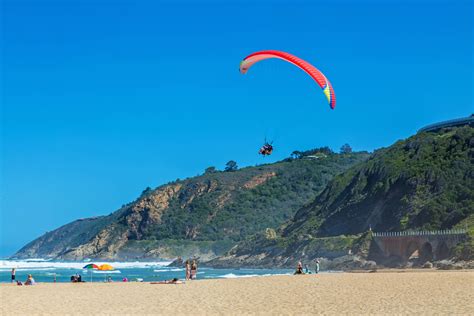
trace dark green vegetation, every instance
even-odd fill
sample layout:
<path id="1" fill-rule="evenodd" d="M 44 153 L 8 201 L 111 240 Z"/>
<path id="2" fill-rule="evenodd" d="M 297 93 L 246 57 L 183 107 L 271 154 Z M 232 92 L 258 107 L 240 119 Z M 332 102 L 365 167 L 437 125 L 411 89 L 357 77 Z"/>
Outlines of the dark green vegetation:
<path id="1" fill-rule="evenodd" d="M 356 234 L 367 231 L 369 227 L 376 231 L 401 231 L 411 229 L 435 230 L 451 228 L 474 212 L 474 128 L 466 126 L 436 133 L 421 133 L 403 141 L 399 141 L 387 148 L 376 151 L 365 163 L 354 167 L 335 178 L 315 200 L 312 204 L 299 211 L 289 226 L 284 230 L 283 235 L 288 236 L 292 234 L 310 234 L 316 236 L 331 236 L 343 234 Z"/>
<path id="2" fill-rule="evenodd" d="M 454 227 L 462 229 L 468 228 L 468 236 L 466 241 L 455 248 L 453 254 L 457 259 L 462 260 L 474 260 L 474 215 L 472 212 L 467 218 L 460 222 Z"/>
<path id="3" fill-rule="evenodd" d="M 44 235 L 26 246 L 17 253 L 14 257 L 48 257 L 68 259 L 95 258 L 111 259 L 116 258 L 125 259 L 167 257 L 198 255 L 204 258 L 209 258 L 226 251 L 239 241 L 267 228 L 277 228 L 284 222 L 290 220 L 297 210 L 314 199 L 335 175 L 368 158 L 368 153 L 358 153 L 336 154 L 329 152 L 323 156 L 316 158 L 289 159 L 281 162 L 236 170 L 236 164 L 227 164 L 227 171 L 221 172 L 211 167 L 201 176 L 173 182 L 155 189 L 147 188 L 137 200 L 124 206 L 108 216 L 76 221 Z"/>
<path id="4" fill-rule="evenodd" d="M 297 259 L 313 260 L 316 256 L 334 258 L 350 252 L 361 254 L 367 253 L 369 246 L 367 231 L 371 228 L 376 231 L 432 230 L 470 227 L 470 239 L 455 250 L 453 255 L 463 259 L 473 258 L 474 200 L 474 128 L 467 126 L 430 133 L 421 133 L 396 143 L 390 147 L 378 150 L 366 161 L 353 167 L 334 178 L 313 202 L 301 208 L 292 219 L 270 234 L 262 233 L 246 240 L 222 257 L 211 262 L 214 266 L 263 265 L 276 266 L 293 265 Z"/>

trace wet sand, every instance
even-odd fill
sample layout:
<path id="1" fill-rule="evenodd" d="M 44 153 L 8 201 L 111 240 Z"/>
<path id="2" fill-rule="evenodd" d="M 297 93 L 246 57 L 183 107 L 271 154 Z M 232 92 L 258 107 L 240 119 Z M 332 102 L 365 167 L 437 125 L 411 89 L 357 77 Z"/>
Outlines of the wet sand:
<path id="1" fill-rule="evenodd" d="M 390 271 L 382 273 L 339 273 L 297 276 L 279 276 L 216 280 L 199 280 L 180 285 L 154 285 L 147 283 L 86 283 L 82 284 L 60 283 L 45 283 L 32 286 L 0 285 L 0 311 L 1 315 L 53 314 L 116 315 L 131 314 L 135 315 L 152 314 L 178 315 L 191 313 L 200 315 L 219 314 L 231 315 L 246 314 L 359 314 L 447 314 L 468 315 L 474 313 L 474 271 L 416 271 L 394 272 Z"/>

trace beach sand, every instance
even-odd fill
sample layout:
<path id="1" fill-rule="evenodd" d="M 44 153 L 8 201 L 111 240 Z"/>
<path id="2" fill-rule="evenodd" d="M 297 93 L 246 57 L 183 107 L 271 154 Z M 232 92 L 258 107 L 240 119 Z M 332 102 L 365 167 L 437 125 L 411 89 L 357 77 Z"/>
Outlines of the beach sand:
<path id="1" fill-rule="evenodd" d="M 279 276 L 216 280 L 199 280 L 180 285 L 154 285 L 147 283 L 87 283 L 81 284 L 59 283 L 45 283 L 27 287 L 7 284 L 0 284 L 1 315 L 28 314 L 99 314 L 103 315 L 142 314 L 197 314 L 201 315 L 218 314 L 343 314 L 470 314 L 474 314 L 474 271 L 415 271 L 395 272 L 391 271 L 371 273 L 334 273 L 298 276 Z"/>

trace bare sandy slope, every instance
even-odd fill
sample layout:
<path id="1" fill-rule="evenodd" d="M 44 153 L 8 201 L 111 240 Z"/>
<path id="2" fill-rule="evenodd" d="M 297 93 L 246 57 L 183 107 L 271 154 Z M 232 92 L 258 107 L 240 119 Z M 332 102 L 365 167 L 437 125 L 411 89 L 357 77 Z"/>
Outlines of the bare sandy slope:
<path id="1" fill-rule="evenodd" d="M 474 313 L 474 271 L 448 272 L 412 272 L 364 273 L 341 273 L 299 276 L 282 276 L 219 280 L 199 280 L 180 285 L 153 285 L 148 283 L 40 284 L 28 287 L 22 287 L 6 284 L 0 285 L 1 315 L 19 314 L 106 314 L 110 315 L 127 314 L 225 314 L 339 314 L 343 313 L 352 314 L 470 314 Z"/>

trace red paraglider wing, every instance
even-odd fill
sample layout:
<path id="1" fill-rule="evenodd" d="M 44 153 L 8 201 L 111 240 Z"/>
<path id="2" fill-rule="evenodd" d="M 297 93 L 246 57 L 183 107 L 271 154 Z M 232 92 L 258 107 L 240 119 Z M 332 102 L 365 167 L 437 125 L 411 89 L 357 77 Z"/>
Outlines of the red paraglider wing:
<path id="1" fill-rule="evenodd" d="M 272 58 L 278 58 L 284 60 L 293 64 L 303 70 L 314 79 L 323 90 L 324 94 L 325 94 L 331 108 L 334 109 L 336 104 L 336 99 L 334 91 L 331 84 L 324 74 L 315 67 L 309 63 L 295 56 L 288 53 L 274 50 L 266 50 L 262 51 L 256 52 L 244 58 L 240 65 L 240 73 L 245 74 L 252 65 L 262 60 Z"/>

